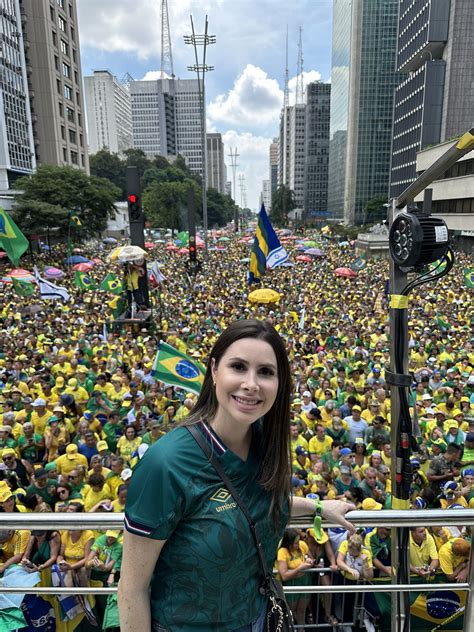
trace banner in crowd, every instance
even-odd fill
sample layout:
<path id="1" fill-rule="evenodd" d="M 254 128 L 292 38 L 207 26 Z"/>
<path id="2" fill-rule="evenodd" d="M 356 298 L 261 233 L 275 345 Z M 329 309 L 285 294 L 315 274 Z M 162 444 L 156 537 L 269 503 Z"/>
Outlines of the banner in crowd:
<path id="1" fill-rule="evenodd" d="M 192 360 L 187 356 L 173 347 L 161 341 L 153 363 L 152 374 L 157 380 L 177 386 L 196 394 L 200 393 L 203 383 L 206 369 L 199 363 Z"/>
<path id="2" fill-rule="evenodd" d="M 56 285 L 45 279 L 41 277 L 38 270 L 35 265 L 34 270 L 35 277 L 37 281 L 40 293 L 40 298 L 46 300 L 61 300 L 66 302 L 70 300 L 70 295 L 68 291 L 65 287 Z"/>
<path id="3" fill-rule="evenodd" d="M 249 284 L 260 282 L 260 278 L 265 272 L 267 267 L 272 269 L 280 265 L 288 259 L 288 253 L 282 246 L 271 224 L 263 203 L 260 212 L 250 259 L 248 279 Z"/>
<path id="4" fill-rule="evenodd" d="M 120 294 L 123 290 L 123 284 L 120 278 L 116 274 L 109 273 L 103 280 L 100 285 L 100 289 L 110 292 L 114 294 Z"/>
<path id="5" fill-rule="evenodd" d="M 464 282 L 466 287 L 471 289 L 474 288 L 474 268 L 464 268 L 463 272 L 464 278 Z"/>

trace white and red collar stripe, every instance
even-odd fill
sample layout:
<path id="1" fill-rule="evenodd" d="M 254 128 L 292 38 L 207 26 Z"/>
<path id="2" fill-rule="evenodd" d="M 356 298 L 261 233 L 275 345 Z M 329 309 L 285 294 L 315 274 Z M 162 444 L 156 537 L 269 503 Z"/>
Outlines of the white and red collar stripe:
<path id="1" fill-rule="evenodd" d="M 225 453 L 227 449 L 226 447 L 209 426 L 204 422 L 200 420 L 199 426 L 204 435 L 217 454 L 221 455 Z"/>

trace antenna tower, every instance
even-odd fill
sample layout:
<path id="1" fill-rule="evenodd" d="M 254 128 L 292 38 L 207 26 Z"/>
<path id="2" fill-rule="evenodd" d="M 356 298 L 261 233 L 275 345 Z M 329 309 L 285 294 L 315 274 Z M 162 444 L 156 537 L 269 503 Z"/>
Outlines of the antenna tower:
<path id="1" fill-rule="evenodd" d="M 243 174 L 239 174 L 239 184 L 241 196 L 241 203 L 240 205 L 242 209 L 245 208 L 246 197 L 246 193 L 245 188 L 246 188 L 245 183 L 245 175 Z"/>
<path id="2" fill-rule="evenodd" d="M 240 154 L 237 153 L 237 148 L 234 149 L 230 148 L 228 156 L 230 157 L 233 177 L 233 187 L 232 191 L 235 204 L 234 219 L 234 224 L 235 232 L 237 232 L 239 223 L 238 218 L 238 214 L 236 190 L 236 170 L 237 166 L 239 166 L 237 162 L 237 158 Z"/>
<path id="3" fill-rule="evenodd" d="M 162 0 L 161 3 L 161 77 L 160 75 L 161 80 L 166 79 L 165 74 L 170 78 L 174 78 L 174 74 L 172 52 L 170 32 L 169 22 L 168 5 L 167 0 Z"/>
<path id="4" fill-rule="evenodd" d="M 302 29 L 303 28 L 299 27 L 299 36 L 298 51 L 297 70 L 296 93 L 296 97 L 295 104 L 304 104 L 303 66 L 303 60 L 302 37 Z"/>

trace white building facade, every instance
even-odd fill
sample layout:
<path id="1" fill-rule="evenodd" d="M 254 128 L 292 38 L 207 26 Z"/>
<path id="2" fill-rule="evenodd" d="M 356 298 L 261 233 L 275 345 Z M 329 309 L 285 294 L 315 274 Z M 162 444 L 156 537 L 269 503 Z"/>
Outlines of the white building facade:
<path id="1" fill-rule="evenodd" d="M 93 75 L 84 77 L 85 99 L 87 119 L 89 151 L 92 155 L 102 149 L 106 149 L 113 153 L 121 154 L 133 146 L 132 119 L 130 92 L 129 87 L 120 83 L 114 75 L 108 70 L 94 71 Z"/>

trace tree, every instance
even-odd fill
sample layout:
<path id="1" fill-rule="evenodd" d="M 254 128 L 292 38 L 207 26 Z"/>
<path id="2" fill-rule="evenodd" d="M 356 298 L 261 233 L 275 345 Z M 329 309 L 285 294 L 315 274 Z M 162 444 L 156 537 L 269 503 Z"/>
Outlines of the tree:
<path id="1" fill-rule="evenodd" d="M 296 208 L 295 192 L 285 185 L 280 185 L 272 196 L 272 207 L 270 217 L 271 220 L 275 225 L 285 227 L 288 223 L 288 214 Z"/>
<path id="2" fill-rule="evenodd" d="M 90 165 L 91 175 L 106 178 L 121 190 L 121 195 L 120 199 L 126 199 L 125 165 L 117 153 L 111 153 L 105 148 L 90 156 Z"/>
<path id="3" fill-rule="evenodd" d="M 377 223 L 386 219 L 387 219 L 387 207 L 385 206 L 388 202 L 387 196 L 379 196 L 374 198 L 373 198 L 366 203 L 363 214 L 363 224 L 370 224 Z"/>
<path id="4" fill-rule="evenodd" d="M 111 218 L 116 214 L 115 202 L 120 196 L 120 190 L 107 179 L 88 175 L 78 168 L 43 165 L 33 175 L 18 179 L 15 184 L 16 188 L 22 190 L 23 194 L 16 199 L 14 207 L 14 220 L 26 234 L 41 233 L 48 227 L 62 229 L 65 235 L 70 231 L 70 216 L 77 215 L 81 223 L 79 229 L 74 229 L 77 237 L 95 236 L 106 228 L 107 218 Z"/>
<path id="5" fill-rule="evenodd" d="M 145 154 L 141 149 L 130 148 L 124 151 L 125 159 L 125 166 L 136 166 L 138 171 L 139 177 L 141 178 L 145 172 L 151 165 L 150 161 Z"/>
<path id="6" fill-rule="evenodd" d="M 160 169 L 153 165 L 146 169 L 141 180 L 141 187 L 143 192 L 155 183 L 165 182 L 168 181 L 168 177 L 166 173 L 166 169 Z"/>
<path id="7" fill-rule="evenodd" d="M 233 220 L 235 204 L 230 196 L 221 194 L 215 188 L 209 188 L 207 192 L 208 223 L 210 227 L 214 225 L 222 226 Z"/>

